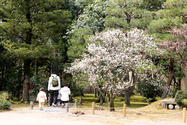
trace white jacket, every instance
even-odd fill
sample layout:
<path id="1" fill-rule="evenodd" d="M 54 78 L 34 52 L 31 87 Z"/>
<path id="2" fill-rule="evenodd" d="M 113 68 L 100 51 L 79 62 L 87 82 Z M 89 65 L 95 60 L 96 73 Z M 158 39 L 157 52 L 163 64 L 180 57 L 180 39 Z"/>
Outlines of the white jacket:
<path id="1" fill-rule="evenodd" d="M 64 87 L 60 89 L 61 99 L 63 101 L 69 101 L 69 96 L 71 93 L 70 89 L 69 88 L 65 86 L 66 87 Z"/>
<path id="2" fill-rule="evenodd" d="M 46 99 L 47 101 L 46 93 L 44 91 L 40 91 L 37 96 L 37 101 L 41 102 L 45 102 Z"/>
<path id="3" fill-rule="evenodd" d="M 51 90 L 59 90 L 61 87 L 60 79 L 59 76 L 58 76 L 55 74 L 51 74 L 51 75 L 48 82 L 48 91 Z M 52 79 L 53 77 L 57 77 L 58 81 L 58 86 L 54 87 L 52 85 Z"/>

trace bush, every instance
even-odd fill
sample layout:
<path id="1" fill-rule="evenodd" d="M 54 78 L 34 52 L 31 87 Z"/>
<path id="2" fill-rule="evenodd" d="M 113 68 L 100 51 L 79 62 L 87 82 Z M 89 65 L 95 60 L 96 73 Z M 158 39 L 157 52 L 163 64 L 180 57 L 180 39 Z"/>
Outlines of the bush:
<path id="1" fill-rule="evenodd" d="M 161 96 L 163 89 L 162 91 L 162 87 L 161 83 L 159 84 L 156 83 L 161 82 L 161 81 L 156 82 L 158 81 L 155 79 L 150 79 L 152 78 L 148 79 L 147 79 L 139 81 L 141 83 L 137 84 L 137 86 L 136 91 L 145 97 L 146 97 L 146 102 L 150 102 L 148 103 L 156 101 L 156 97 L 159 96 Z"/>
<path id="2" fill-rule="evenodd" d="M 5 110 L 10 109 L 11 105 L 11 104 L 7 99 L 7 95 L 3 93 L 4 94 L 0 95 L 0 110 Z"/>
<path id="3" fill-rule="evenodd" d="M 183 105 L 183 100 L 186 99 L 187 99 L 187 90 L 181 90 L 177 92 L 175 96 L 175 100 L 177 104 L 178 103 L 180 106 Z"/>
<path id="4" fill-rule="evenodd" d="M 45 76 L 47 75 L 41 73 L 36 76 L 32 76 L 30 79 L 30 83 L 34 88 L 30 90 L 29 89 L 29 93 L 35 96 L 37 96 L 38 93 L 40 88 L 42 87 L 46 90 L 44 91 L 47 91 L 48 81 L 49 78 Z"/>

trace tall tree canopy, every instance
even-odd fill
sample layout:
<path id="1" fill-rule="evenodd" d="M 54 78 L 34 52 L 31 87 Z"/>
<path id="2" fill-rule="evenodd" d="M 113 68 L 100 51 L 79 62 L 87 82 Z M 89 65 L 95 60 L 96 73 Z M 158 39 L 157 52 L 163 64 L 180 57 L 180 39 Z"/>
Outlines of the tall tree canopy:
<path id="1" fill-rule="evenodd" d="M 52 53 L 55 47 L 52 43 L 54 38 L 58 38 L 64 34 L 67 27 L 70 22 L 71 15 L 70 11 L 62 10 L 62 8 L 64 1 L 62 0 L 19 0 L 13 1 L 15 0 L 1 0 L 0 7 L 0 14 L 3 21 L 0 25 L 0 37 L 3 38 L 2 42 L 4 46 L 12 56 L 14 56 L 24 61 L 24 75 L 23 94 L 23 98 L 26 103 L 29 98 L 29 88 L 30 70 L 30 66 L 32 59 L 36 58 L 45 57 Z"/>
<path id="2" fill-rule="evenodd" d="M 107 18 L 106 19 L 106 26 L 110 28 L 121 28 L 122 30 L 126 30 L 135 27 L 143 29 L 147 28 L 152 18 L 151 15 L 151 13 L 145 9 L 142 9 L 141 6 L 142 2 L 143 4 L 143 0 L 109 0 L 109 7 L 107 7 L 106 11 L 108 14 Z"/>
<path id="3" fill-rule="evenodd" d="M 77 19 L 73 22 L 71 26 L 68 30 L 67 34 L 69 35 L 67 36 L 69 45 L 70 45 L 68 49 L 68 56 L 70 61 L 72 61 L 76 58 L 80 58 L 81 55 L 86 51 L 85 48 L 88 42 L 87 39 L 89 36 L 95 34 L 96 32 L 100 32 L 105 29 L 105 18 L 107 15 L 105 10 L 107 5 L 107 2 L 95 2 L 97 3 L 90 4 L 84 8 L 84 9 L 83 13 L 79 15 Z"/>

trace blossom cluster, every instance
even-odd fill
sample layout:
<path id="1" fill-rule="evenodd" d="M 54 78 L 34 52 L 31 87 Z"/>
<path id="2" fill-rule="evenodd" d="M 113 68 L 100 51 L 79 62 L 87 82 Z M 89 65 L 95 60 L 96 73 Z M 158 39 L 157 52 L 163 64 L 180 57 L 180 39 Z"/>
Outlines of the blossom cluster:
<path id="1" fill-rule="evenodd" d="M 183 27 L 179 29 L 175 28 L 172 29 L 168 32 L 171 33 L 173 35 L 174 39 L 170 40 L 167 40 L 162 43 L 159 43 L 157 44 L 160 48 L 165 49 L 165 55 L 163 56 L 166 56 L 174 58 L 178 58 L 179 60 L 179 64 L 181 64 L 183 66 L 187 66 L 187 63 L 186 58 L 187 58 L 185 53 L 186 53 L 187 46 L 186 42 L 187 38 L 187 26 L 185 25 L 183 25 Z"/>

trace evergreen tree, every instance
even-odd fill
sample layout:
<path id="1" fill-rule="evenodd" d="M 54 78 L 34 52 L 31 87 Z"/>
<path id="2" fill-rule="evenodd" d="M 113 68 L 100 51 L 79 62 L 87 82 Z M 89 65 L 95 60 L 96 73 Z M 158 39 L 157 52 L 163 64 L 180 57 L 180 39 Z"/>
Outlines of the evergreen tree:
<path id="1" fill-rule="evenodd" d="M 142 3 L 141 8 L 148 9 L 146 10 L 152 11 L 156 11 L 162 9 L 164 9 L 163 3 L 167 1 L 165 0 L 143 0 L 143 5 Z"/>
<path id="2" fill-rule="evenodd" d="M 170 33 L 172 29 L 180 29 L 183 24 L 186 24 L 187 20 L 186 15 L 187 17 L 187 1 L 185 0 L 168 0 L 163 4 L 164 8 L 165 9 L 158 10 L 155 14 L 154 18 L 148 27 L 149 28 L 149 32 L 156 34 L 157 38 L 157 41 L 161 43 L 161 45 L 163 41 L 171 41 L 175 43 L 178 40 L 172 34 L 168 34 Z M 173 51 L 169 51 L 169 54 L 166 54 L 159 59 L 165 61 L 165 64 L 162 66 L 167 66 L 168 68 L 169 73 L 167 83 L 164 89 L 162 96 L 162 98 L 166 98 L 168 93 L 169 88 L 173 79 L 175 82 L 176 77 L 176 73 L 175 69 L 176 69 L 175 65 L 174 65 L 177 60 L 179 60 L 179 58 L 183 57 L 183 55 L 176 57 L 178 55 Z M 182 74 L 181 70 L 181 66 L 178 70 L 179 71 L 177 72 Z M 180 75 L 179 79 L 181 79 L 180 77 L 185 75 Z M 174 43 L 168 43 L 172 45 Z M 167 63 L 167 60 L 169 60 L 169 63 Z M 185 49 L 184 53 L 186 51 Z M 164 49 L 166 50 L 165 47 Z"/>
<path id="3" fill-rule="evenodd" d="M 148 27 L 149 28 L 149 32 L 154 33 L 156 33 L 156 35 L 159 39 L 157 40 L 162 41 L 165 39 L 170 39 L 171 37 L 172 36 L 167 34 L 169 34 L 168 31 L 174 28 L 180 28 L 182 25 L 183 24 L 187 22 L 187 1 L 185 0 L 168 0 L 163 4 L 164 8 L 165 9 L 158 10 L 158 11 L 153 14 L 155 14 L 154 19 L 154 21 L 153 19 Z"/>
<path id="4" fill-rule="evenodd" d="M 131 28 L 136 27 L 140 29 L 146 29 L 150 22 L 152 18 L 151 13 L 145 9 L 142 9 L 141 6 L 142 2 L 143 4 L 143 0 L 110 0 L 109 3 L 109 7 L 107 7 L 106 11 L 108 14 L 107 18 L 106 19 L 106 26 L 110 28 L 120 28 L 123 30 L 127 30 Z"/>
<path id="5" fill-rule="evenodd" d="M 96 2 L 85 7 L 85 8 L 82 14 L 81 13 L 71 26 L 67 33 L 69 35 L 67 36 L 69 45 L 70 45 L 68 49 L 68 55 L 70 62 L 74 62 L 72 61 L 76 58 L 80 58 L 82 54 L 86 51 L 87 40 L 89 36 L 96 34 L 94 33 L 99 32 L 105 29 L 105 18 L 107 15 L 105 11 L 107 4 L 106 2 Z"/>
<path id="6" fill-rule="evenodd" d="M 31 63 L 34 58 L 43 58 L 48 56 L 53 53 L 55 46 L 51 43 L 53 43 L 54 38 L 58 38 L 64 34 L 67 27 L 70 21 L 71 17 L 71 12 L 61 9 L 64 1 L 62 0 L 18 0 L 14 1 L 10 0 L 1 0 L 0 7 L 0 14 L 3 21 L 0 25 L 0 37 L 3 38 L 2 42 L 6 50 L 14 56 L 24 61 L 24 72 L 23 95 L 23 100 L 28 103 L 29 97 L 29 89 L 30 71 L 30 67 Z M 58 44 L 58 41 L 54 41 Z"/>

